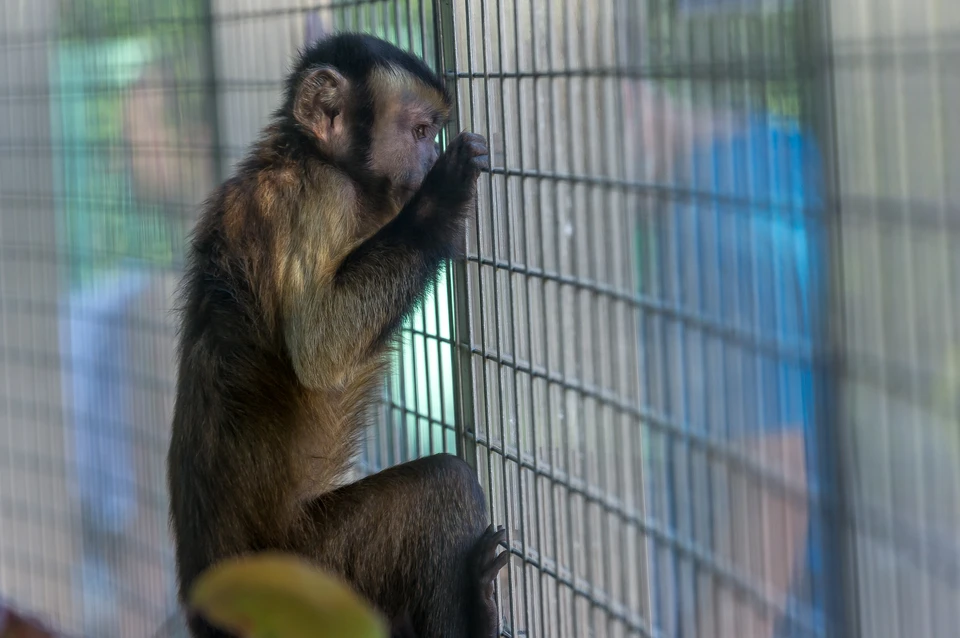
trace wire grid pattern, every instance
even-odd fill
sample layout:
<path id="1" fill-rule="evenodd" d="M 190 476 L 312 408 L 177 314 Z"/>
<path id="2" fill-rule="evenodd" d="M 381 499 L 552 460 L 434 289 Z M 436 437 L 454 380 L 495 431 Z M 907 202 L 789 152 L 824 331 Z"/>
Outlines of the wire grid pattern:
<path id="1" fill-rule="evenodd" d="M 70 633 L 90 635 L 151 635 L 173 609 L 172 555 L 167 534 L 164 464 L 173 394 L 173 329 L 168 312 L 179 271 L 178 259 L 195 204 L 212 188 L 214 174 L 209 19 L 202 3 L 67 3 L 45 0 L 0 6 L 0 334 L 2 338 L 2 425 L 0 429 L 0 589 L 3 597 L 44 615 Z"/>
<path id="2" fill-rule="evenodd" d="M 845 587 L 851 610 L 848 635 L 892 636 L 946 636 L 956 633 L 960 596 L 960 437 L 958 366 L 960 186 L 960 121 L 955 106 L 960 98 L 960 7 L 951 3 L 856 2 L 833 7 L 830 16 L 833 37 L 834 171 L 837 222 L 831 232 L 836 260 L 834 292 L 839 315 L 832 325 L 832 340 L 841 345 L 840 416 L 841 477 L 847 495 L 844 503 Z"/>
<path id="3" fill-rule="evenodd" d="M 491 176 L 483 185 L 457 308 L 469 308 L 466 337 L 479 471 L 497 520 L 507 521 L 515 560 L 504 579 L 501 606 L 510 635 L 554 636 L 689 635 L 767 635 L 787 631 L 819 636 L 825 630 L 812 605 L 789 594 L 792 562 L 803 564 L 802 542 L 778 543 L 782 536 L 804 537 L 795 510 L 818 510 L 820 503 L 786 471 L 805 450 L 796 434 L 738 432 L 738 424 L 768 418 L 757 407 L 763 376 L 788 368 L 781 394 L 802 393 L 801 369 L 814 366 L 812 346 L 754 320 L 762 304 L 755 288 L 764 286 L 757 261 L 776 251 L 762 222 L 782 212 L 787 229 L 805 214 L 803 203 L 767 201 L 759 188 L 738 192 L 691 182 L 693 149 L 700 139 L 742 126 L 748 111 L 777 100 L 798 113 L 803 81 L 796 51 L 806 45 L 804 16 L 782 11 L 698 15 L 668 3 L 586 2 L 541 3 L 492 0 L 454 4 L 455 62 L 462 126 L 488 135 L 494 152 Z M 695 219 L 713 214 L 715 229 L 684 230 L 675 218 Z M 823 580 L 809 577 L 794 590 L 824 590 Z M 741 181 L 767 161 L 765 156 L 752 166 L 734 166 Z M 729 282 L 731 305 L 721 286 L 738 275 L 751 280 L 744 286 Z M 744 164 L 729 142 L 721 161 Z M 788 157 L 785 173 L 802 171 L 801 159 Z M 810 389 L 791 401 L 813 406 Z"/>
<path id="4" fill-rule="evenodd" d="M 498 587 L 504 636 L 950 636 L 957 624 L 960 511 L 960 335 L 957 330 L 957 122 L 960 9 L 936 0 L 596 0 L 359 0 L 316 3 L 294 0 L 138 2 L 37 0 L 0 7 L 0 358 L 4 384 L 0 434 L 0 594 L 88 635 L 151 635 L 175 610 L 163 472 L 173 388 L 171 296 L 194 207 L 242 154 L 274 108 L 289 58 L 306 39 L 341 28 L 371 31 L 425 57 L 455 88 L 460 113 L 445 138 L 465 127 L 490 139 L 492 170 L 481 179 L 466 263 L 457 264 L 405 326 L 398 362 L 360 464 L 364 473 L 426 453 L 455 450 L 476 464 L 495 522 L 507 525 L 512 559 Z"/>
<path id="5" fill-rule="evenodd" d="M 469 230 L 467 259 L 458 282 L 458 311 L 464 313 L 460 344 L 465 377 L 464 412 L 473 417 L 465 433 L 474 444 L 480 478 L 491 501 L 494 520 L 507 526 L 514 560 L 501 579 L 501 609 L 509 635 L 624 635 L 648 628 L 642 527 L 639 354 L 633 248 L 638 203 L 622 135 L 625 128 L 620 110 L 625 36 L 616 19 L 622 3 L 494 1 L 452 3 L 452 44 L 448 67 L 455 77 L 460 109 L 460 127 L 486 135 L 491 145 L 491 172 L 480 183 L 476 224 Z"/>

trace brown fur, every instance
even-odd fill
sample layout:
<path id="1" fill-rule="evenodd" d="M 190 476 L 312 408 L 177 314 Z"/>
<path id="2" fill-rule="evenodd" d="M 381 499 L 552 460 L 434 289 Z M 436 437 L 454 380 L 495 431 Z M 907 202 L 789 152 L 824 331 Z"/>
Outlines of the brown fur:
<path id="1" fill-rule="evenodd" d="M 419 63 L 379 40 L 348 35 L 321 42 L 305 54 L 290 78 L 287 101 L 235 174 L 210 198 L 196 230 L 184 283 L 179 378 L 168 469 L 181 598 L 201 571 L 227 556 L 268 549 L 295 550 L 340 573 L 391 617 L 404 618 L 417 635 L 489 637 L 496 628 L 491 582 L 507 558 L 495 552 L 502 535 L 487 528 L 482 493 L 470 468 L 454 457 L 441 455 L 402 465 L 348 486 L 340 486 L 368 421 L 368 409 L 380 393 L 392 339 L 403 318 L 432 281 L 442 261 L 454 255 L 487 152 L 484 140 L 468 133 L 457 138 L 438 162 L 432 139 L 451 107 L 441 83 Z M 198 619 L 191 625 L 195 637 L 220 635 Z"/>

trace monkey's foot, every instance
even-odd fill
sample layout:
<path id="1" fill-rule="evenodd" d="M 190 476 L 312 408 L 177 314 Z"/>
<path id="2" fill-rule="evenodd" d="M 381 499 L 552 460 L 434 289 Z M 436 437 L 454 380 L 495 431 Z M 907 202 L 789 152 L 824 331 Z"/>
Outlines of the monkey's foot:
<path id="1" fill-rule="evenodd" d="M 498 546 L 506 540 L 506 529 L 490 525 L 478 541 L 474 549 L 471 565 L 473 582 L 478 596 L 476 621 L 473 635 L 479 638 L 491 638 L 498 635 L 499 625 L 498 611 L 494 594 L 494 583 L 499 571 L 509 562 L 509 551 L 497 553 Z"/>

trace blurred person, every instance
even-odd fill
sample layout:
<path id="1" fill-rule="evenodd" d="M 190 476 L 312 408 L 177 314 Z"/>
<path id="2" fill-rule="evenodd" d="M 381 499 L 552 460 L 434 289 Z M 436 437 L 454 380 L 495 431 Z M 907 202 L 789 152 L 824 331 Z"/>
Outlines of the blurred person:
<path id="1" fill-rule="evenodd" d="M 162 62 L 147 63 L 119 99 L 123 140 L 121 161 L 128 179 L 120 181 L 120 190 L 107 195 L 127 204 L 121 212 L 119 228 L 91 220 L 89 232 L 105 254 L 90 254 L 89 262 L 98 262 L 69 291 L 64 336 L 72 436 L 75 448 L 82 540 L 82 558 L 79 576 L 86 634 L 106 637 L 129 635 L 130 627 L 121 619 L 130 604 L 121 594 L 134 588 L 123 584 L 131 547 L 149 547 L 136 524 L 142 508 L 142 495 L 163 489 L 162 472 L 156 477 L 141 477 L 143 459 L 137 444 L 137 433 L 168 425 L 168 414 L 157 415 L 157 424 L 148 410 L 134 408 L 138 394 L 157 390 L 145 387 L 144 372 L 151 378 L 172 376 L 172 360 L 165 370 L 158 360 L 139 367 L 134 357 L 138 340 L 168 321 L 165 315 L 149 317 L 154 325 L 138 326 L 134 314 L 153 288 L 167 288 L 160 279 L 175 278 L 175 263 L 183 231 L 183 206 L 197 201 L 212 179 L 212 167 L 207 156 L 197 150 L 210 148 L 207 128 L 192 121 L 181 131 L 169 115 L 178 112 L 170 102 L 173 79 Z M 166 506 L 159 515 L 166 531 Z M 164 432 L 150 432 L 162 441 Z M 173 581 L 168 576 L 170 593 L 173 597 Z M 162 605 L 159 599 L 144 604 Z"/>
<path id="2" fill-rule="evenodd" d="M 660 350 L 661 393 L 663 404 L 654 406 L 682 431 L 706 437 L 745 457 L 745 464 L 724 451 L 713 457 L 683 443 L 683 433 L 648 453 L 651 471 L 646 473 L 650 513 L 672 534 L 695 543 L 722 564 L 730 565 L 777 607 L 784 606 L 821 631 L 819 520 L 809 506 L 810 491 L 816 486 L 811 311 L 817 227 L 806 208 L 817 212 L 820 201 L 820 160 L 812 134 L 792 118 L 754 109 L 694 108 L 662 93 L 647 82 L 632 82 L 625 88 L 626 123 L 639 143 L 646 180 L 675 189 L 654 203 L 654 217 L 648 229 L 652 258 L 640 258 L 652 270 L 643 286 L 681 312 L 681 319 L 647 318 L 649 352 Z M 652 558 L 656 624 L 669 635 L 750 638 L 784 638 L 801 635 L 788 619 L 742 595 L 723 577 L 678 555 L 677 547 L 662 545 Z"/>

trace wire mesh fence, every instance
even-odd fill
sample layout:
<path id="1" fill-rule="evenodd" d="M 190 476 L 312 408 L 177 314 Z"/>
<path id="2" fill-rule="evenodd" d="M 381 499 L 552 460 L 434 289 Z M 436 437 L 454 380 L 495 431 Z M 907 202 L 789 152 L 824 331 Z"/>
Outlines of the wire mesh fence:
<path id="1" fill-rule="evenodd" d="M 400 349 L 358 469 L 367 473 L 429 452 L 456 452 L 476 466 L 494 521 L 508 527 L 511 562 L 497 583 L 503 635 L 692 637 L 950 636 L 960 620 L 960 276 L 960 177 L 955 149 L 960 148 L 960 8 L 944 0 L 272 0 L 84 0 L 0 4 L 0 566 L 0 595 L 47 614 L 69 633 L 97 636 L 153 636 L 176 610 L 163 469 L 172 406 L 174 333 L 171 305 L 186 236 L 202 198 L 228 173 L 274 110 L 291 57 L 303 43 L 335 30 L 369 31 L 418 54 L 446 78 L 458 109 L 445 137 L 467 128 L 490 140 L 491 168 L 481 179 L 464 260 L 448 266 L 438 285 L 403 326 Z"/>

